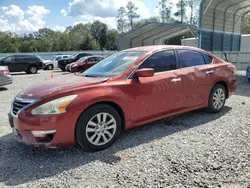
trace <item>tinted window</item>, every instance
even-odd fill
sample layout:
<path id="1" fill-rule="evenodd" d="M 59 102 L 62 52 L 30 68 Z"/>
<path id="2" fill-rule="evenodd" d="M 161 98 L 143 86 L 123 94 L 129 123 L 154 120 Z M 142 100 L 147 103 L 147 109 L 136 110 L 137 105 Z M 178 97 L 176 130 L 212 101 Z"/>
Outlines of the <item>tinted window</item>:
<path id="1" fill-rule="evenodd" d="M 176 69 L 176 64 L 175 55 L 174 51 L 164 51 L 155 54 L 151 56 L 147 59 L 144 61 L 142 65 L 140 65 L 139 69 L 144 68 L 153 68 L 156 73 L 159 72 L 169 71 L 172 70 Z"/>
<path id="2" fill-rule="evenodd" d="M 24 56 L 16 56 L 16 62 L 23 61 L 27 60 L 26 59 L 26 57 Z"/>
<path id="3" fill-rule="evenodd" d="M 68 56 L 63 56 L 63 58 L 68 58 Z M 60 58 L 61 58 L 61 57 L 60 56 Z"/>
<path id="4" fill-rule="evenodd" d="M 195 66 L 202 65 L 206 64 L 205 60 L 203 56 L 200 52 L 188 50 L 179 50 L 179 58 L 180 66 L 183 67 L 190 67 Z"/>
<path id="5" fill-rule="evenodd" d="M 15 61 L 15 57 L 13 56 L 8 56 L 10 57 L 6 57 L 4 60 L 5 63 L 13 63 Z"/>
<path id="6" fill-rule="evenodd" d="M 207 64 L 211 64 L 213 61 L 213 57 L 210 56 L 206 54 L 203 54 L 205 58 Z"/>
<path id="7" fill-rule="evenodd" d="M 87 61 L 88 62 L 95 62 L 95 58 L 93 56 L 92 58 L 88 58 Z"/>
<path id="8" fill-rule="evenodd" d="M 100 61 L 104 58 L 101 57 L 95 57 L 96 60 L 95 61 L 99 62 Z"/>

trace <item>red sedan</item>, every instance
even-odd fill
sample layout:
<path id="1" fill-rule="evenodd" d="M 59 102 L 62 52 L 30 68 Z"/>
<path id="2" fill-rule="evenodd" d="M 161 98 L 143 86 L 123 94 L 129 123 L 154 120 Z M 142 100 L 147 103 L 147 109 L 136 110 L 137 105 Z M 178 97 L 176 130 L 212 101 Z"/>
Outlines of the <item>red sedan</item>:
<path id="1" fill-rule="evenodd" d="M 104 149 L 110 146 L 117 138 L 123 130 L 135 127 L 154 121 L 174 115 L 206 107 L 212 112 L 218 112 L 222 110 L 226 100 L 232 95 L 236 88 L 236 71 L 235 67 L 210 53 L 197 48 L 176 46 L 149 46 L 125 50 L 108 57 L 84 72 L 82 76 L 70 75 L 65 75 L 64 82 L 55 79 L 26 89 L 17 95 L 13 102 L 9 118 L 10 125 L 21 142 L 37 146 L 54 147 L 70 146 L 76 143 L 90 151 L 96 151 Z"/>
<path id="2" fill-rule="evenodd" d="M 69 71 L 74 73 L 75 72 L 81 72 L 81 73 L 88 69 L 100 61 L 104 59 L 102 56 L 88 56 L 84 57 L 75 62 L 71 63 L 69 66 Z"/>

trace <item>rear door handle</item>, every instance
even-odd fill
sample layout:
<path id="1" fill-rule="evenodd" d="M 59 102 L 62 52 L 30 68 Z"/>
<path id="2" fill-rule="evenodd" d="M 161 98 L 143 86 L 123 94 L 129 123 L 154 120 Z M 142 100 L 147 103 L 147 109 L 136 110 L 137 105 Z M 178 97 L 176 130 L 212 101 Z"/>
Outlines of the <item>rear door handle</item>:
<path id="1" fill-rule="evenodd" d="M 206 74 L 212 74 L 216 71 L 213 70 L 209 70 L 211 71 L 206 71 Z"/>
<path id="2" fill-rule="evenodd" d="M 181 82 L 183 80 L 180 78 L 175 78 L 170 81 L 172 82 L 176 82 L 174 83 L 178 82 Z"/>

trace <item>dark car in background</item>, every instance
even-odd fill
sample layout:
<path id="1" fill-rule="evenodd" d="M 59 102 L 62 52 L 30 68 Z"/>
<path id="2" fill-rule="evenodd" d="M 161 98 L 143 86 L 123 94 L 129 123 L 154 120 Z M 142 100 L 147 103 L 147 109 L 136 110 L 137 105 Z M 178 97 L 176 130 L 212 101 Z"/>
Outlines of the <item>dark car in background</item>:
<path id="1" fill-rule="evenodd" d="M 86 56 L 90 56 L 93 54 L 87 53 L 78 53 L 80 54 L 75 54 L 77 55 L 73 56 L 73 58 L 63 59 L 58 61 L 58 68 L 59 68 L 63 71 L 65 71 L 65 67 L 69 64 L 73 62 L 75 62 L 81 58 Z"/>
<path id="2" fill-rule="evenodd" d="M 75 72 L 81 72 L 81 73 L 88 69 L 105 58 L 101 57 L 103 56 L 86 56 L 82 58 L 75 62 L 71 63 L 69 67 L 69 71 L 74 73 Z"/>
<path id="3" fill-rule="evenodd" d="M 10 72 L 20 72 L 24 71 L 28 74 L 35 74 L 39 71 L 38 70 L 42 69 L 44 65 L 43 62 L 40 57 L 33 55 L 10 55 L 12 56 L 8 56 L 0 60 L 0 65 L 3 66 L 7 66 Z"/>

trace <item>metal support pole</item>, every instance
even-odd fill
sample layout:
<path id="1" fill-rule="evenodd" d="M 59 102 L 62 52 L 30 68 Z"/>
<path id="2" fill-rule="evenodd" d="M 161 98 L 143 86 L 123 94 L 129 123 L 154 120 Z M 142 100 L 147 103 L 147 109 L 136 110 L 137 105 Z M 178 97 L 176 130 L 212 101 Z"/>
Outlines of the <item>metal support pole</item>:
<path id="1" fill-rule="evenodd" d="M 239 52 L 237 52 L 237 69 L 239 69 Z"/>

